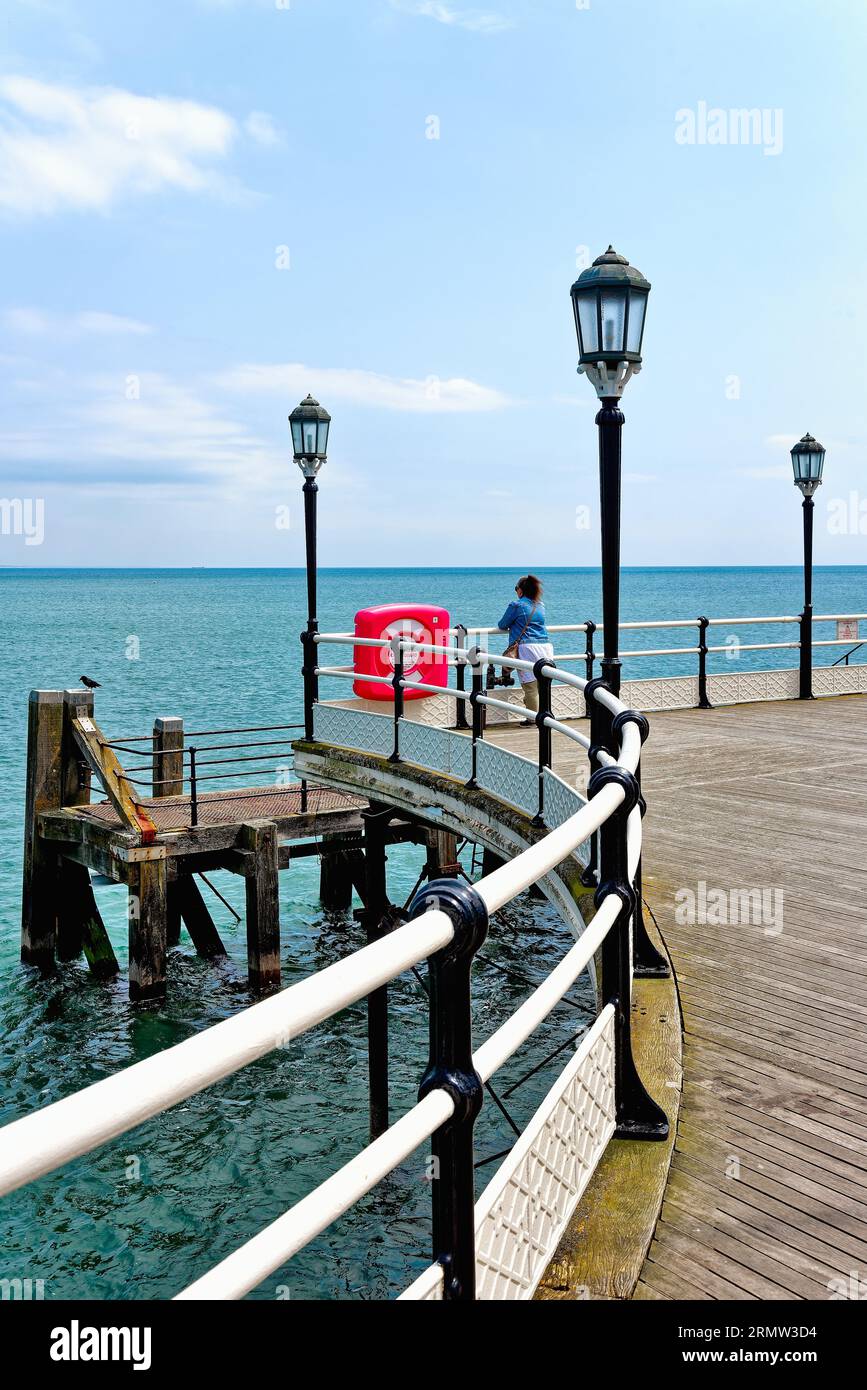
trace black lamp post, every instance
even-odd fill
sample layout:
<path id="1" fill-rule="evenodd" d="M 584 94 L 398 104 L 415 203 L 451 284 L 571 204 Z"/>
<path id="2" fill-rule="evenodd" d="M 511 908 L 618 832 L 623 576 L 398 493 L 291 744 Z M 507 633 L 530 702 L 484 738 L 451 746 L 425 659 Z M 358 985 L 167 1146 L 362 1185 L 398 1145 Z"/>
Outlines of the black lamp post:
<path id="1" fill-rule="evenodd" d="M 800 627 L 800 664 L 799 697 L 803 699 L 812 699 L 812 573 L 814 493 L 821 484 L 826 450 L 808 432 L 791 450 L 795 484 L 803 494 L 804 572 L 804 607 Z"/>
<path id="2" fill-rule="evenodd" d="M 616 695 L 620 693 L 619 624 L 620 568 L 621 450 L 623 415 L 618 402 L 627 383 L 641 368 L 644 326 L 650 282 L 610 246 L 574 283 L 571 292 L 579 345 L 579 373 L 587 374 L 601 402 L 596 421 L 599 432 L 600 493 L 603 630 L 602 682 Z M 667 962 L 650 940 L 643 918 L 641 867 L 639 863 L 634 882 L 636 897 L 632 936 L 634 974 L 642 976 L 668 976 Z M 605 746 L 614 757 L 617 753 L 611 727 L 611 717 L 595 699 L 587 699 L 590 717 L 591 767 L 595 766 L 595 749 Z M 596 882 L 598 850 L 594 840 L 585 881 Z M 640 789 L 640 766 L 637 775 Z"/>
<path id="3" fill-rule="evenodd" d="M 331 417 L 310 394 L 289 416 L 293 444 L 294 458 L 304 477 L 303 491 L 304 501 L 307 586 L 307 627 L 302 635 L 303 655 L 302 675 L 304 683 L 305 733 L 307 738 L 313 738 L 313 707 L 318 697 L 317 660 L 315 635 L 318 630 L 317 605 L 317 475 L 326 459 L 329 429 Z"/>
<path id="4" fill-rule="evenodd" d="M 624 418 L 618 402 L 631 376 L 641 370 L 641 354 L 646 308 L 650 285 L 637 269 L 610 247 L 577 280 L 571 290 L 580 354 L 578 372 L 587 374 L 602 402 L 595 421 L 599 429 L 603 635 L 602 677 L 616 696 L 620 689 L 619 631 L 621 456 L 621 437 Z"/>

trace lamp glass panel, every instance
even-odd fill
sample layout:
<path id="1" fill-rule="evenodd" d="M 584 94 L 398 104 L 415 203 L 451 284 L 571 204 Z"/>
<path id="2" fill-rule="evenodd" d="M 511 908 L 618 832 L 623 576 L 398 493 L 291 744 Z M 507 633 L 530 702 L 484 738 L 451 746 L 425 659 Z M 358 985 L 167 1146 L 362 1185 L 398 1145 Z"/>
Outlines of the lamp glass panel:
<path id="1" fill-rule="evenodd" d="M 642 333 L 647 303 L 647 291 L 632 289 L 630 293 L 630 303 L 626 350 L 632 353 L 639 353 L 641 348 Z"/>
<path id="2" fill-rule="evenodd" d="M 291 425 L 294 452 L 300 455 L 303 451 L 303 435 L 302 422 L 299 420 L 292 420 Z"/>
<path id="3" fill-rule="evenodd" d="M 324 456 L 327 451 L 327 444 L 329 428 L 329 421 L 323 421 L 318 422 L 318 453 Z"/>
<path id="4" fill-rule="evenodd" d="M 316 446 L 317 424 L 315 420 L 309 421 L 305 420 L 303 423 L 303 453 L 311 455 L 316 454 Z"/>
<path id="5" fill-rule="evenodd" d="M 580 334 L 580 345 L 582 354 L 593 354 L 599 351 L 596 295 L 594 291 L 577 295 L 578 314 Z"/>
<path id="6" fill-rule="evenodd" d="M 601 299 L 602 333 L 602 351 L 607 352 L 620 352 L 624 350 L 624 341 L 626 290 L 602 290 Z"/>
<path id="7" fill-rule="evenodd" d="M 824 459 L 824 453 L 821 451 L 815 451 L 810 455 L 811 463 L 811 477 L 815 479 L 821 478 Z"/>

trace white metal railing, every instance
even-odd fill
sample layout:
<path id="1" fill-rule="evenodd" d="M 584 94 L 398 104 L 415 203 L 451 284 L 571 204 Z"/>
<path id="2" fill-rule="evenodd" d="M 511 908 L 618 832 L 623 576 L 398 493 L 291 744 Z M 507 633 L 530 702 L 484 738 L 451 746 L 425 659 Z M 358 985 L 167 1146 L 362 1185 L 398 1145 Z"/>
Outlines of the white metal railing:
<path id="1" fill-rule="evenodd" d="M 436 906 L 436 900 L 410 922 L 335 964 L 183 1042 L 0 1129 L 0 1197 L 124 1133 L 258 1059 L 428 959 L 433 969 L 461 926 L 454 912 Z M 456 1104 L 446 1088 L 437 1086 L 380 1136 L 290 1210 L 179 1294 L 178 1298 L 240 1298 L 304 1246 L 451 1119 Z M 621 813 L 640 763 L 641 733 L 633 715 L 604 688 L 595 687 L 598 710 L 624 717 L 615 743 L 616 755 L 601 749 L 597 762 L 617 774 L 576 811 L 472 887 L 473 900 L 487 916 L 551 873 L 600 830 L 618 821 L 624 884 L 634 879 L 640 859 L 641 818 L 637 803 Z M 468 1060 L 480 1082 L 487 1082 L 527 1039 L 580 976 L 616 925 L 619 952 L 629 954 L 629 917 L 622 897 L 612 891 L 603 896 L 590 926 L 542 984 Z M 613 1076 L 603 1069 L 608 1099 L 599 1105 L 594 1145 L 601 1151 L 614 1127 Z M 627 1047 L 629 1010 L 609 1002 L 605 1027 Z M 585 680 L 546 663 L 536 668 L 540 682 L 562 682 L 584 690 Z M 539 723 L 540 739 L 557 732 L 587 747 L 586 739 L 547 714 Z M 403 647 L 416 648 L 415 642 L 388 641 L 396 658 L 396 690 L 400 690 Z M 562 1178 L 564 1210 L 576 1201 L 580 1185 Z M 479 692 L 477 679 L 475 691 L 466 694 L 477 721 L 479 708 L 493 699 Z M 586 1064 L 599 1070 L 598 1029 Z M 347 677 L 353 673 L 339 667 L 321 667 L 319 673 Z M 498 656 L 496 661 L 527 671 L 531 664 Z M 535 1286 L 524 1282 L 513 1296 L 527 1297 Z M 344 634 L 322 635 L 324 644 L 345 640 Z M 581 1084 L 572 1060 L 569 1085 Z M 477 671 L 487 658 L 480 652 L 472 657 Z M 539 767 L 540 785 L 550 770 Z"/>

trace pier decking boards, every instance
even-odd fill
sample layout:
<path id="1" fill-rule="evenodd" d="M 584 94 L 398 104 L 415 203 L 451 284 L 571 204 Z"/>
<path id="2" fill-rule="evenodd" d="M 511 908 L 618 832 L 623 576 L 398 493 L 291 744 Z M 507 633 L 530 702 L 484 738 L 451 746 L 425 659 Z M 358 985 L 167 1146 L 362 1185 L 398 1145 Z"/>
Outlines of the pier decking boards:
<path id="1" fill-rule="evenodd" d="M 663 1209 L 634 1297 L 645 1299 L 827 1300 L 830 1296 L 851 1297 L 852 1272 L 867 1269 L 867 863 L 864 846 L 867 793 L 867 696 L 653 714 L 642 767 L 647 804 L 644 894 L 658 920 L 675 967 L 684 1022 L 684 1082 L 679 1125 Z M 718 890 L 770 889 L 766 925 L 715 921 L 712 892 Z M 512 750 L 530 753 L 532 733 L 491 729 L 489 736 Z M 677 922 L 677 891 L 690 890 L 705 921 Z M 565 775 L 577 767 L 580 759 L 556 742 L 555 769 Z M 782 931 L 776 916 L 782 892 Z"/>

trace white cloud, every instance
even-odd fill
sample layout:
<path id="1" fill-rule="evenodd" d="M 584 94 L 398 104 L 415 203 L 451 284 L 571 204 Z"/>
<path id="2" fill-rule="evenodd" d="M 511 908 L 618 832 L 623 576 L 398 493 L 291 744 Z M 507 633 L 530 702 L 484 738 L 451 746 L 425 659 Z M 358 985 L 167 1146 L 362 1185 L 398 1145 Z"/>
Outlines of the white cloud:
<path id="1" fill-rule="evenodd" d="M 27 336 L 42 336 L 50 333 L 52 337 L 75 337 L 83 335 L 109 336 L 126 335 L 146 335 L 154 331 L 152 326 L 135 319 L 100 311 L 84 311 L 69 315 L 61 315 L 27 307 L 8 309 L 3 315 L 4 326 L 11 332 Z"/>
<path id="2" fill-rule="evenodd" d="M 277 394 L 290 401 L 294 396 L 303 397 L 310 391 L 325 403 L 337 400 L 388 410 L 421 413 L 476 413 L 502 409 L 517 402 L 499 391 L 462 378 L 443 379 L 433 375 L 423 379 L 393 377 L 359 369 L 317 368 L 295 363 L 281 364 L 251 364 L 240 365 L 219 375 L 216 382 L 221 388 L 242 393 Z"/>
<path id="3" fill-rule="evenodd" d="M 209 165 L 226 157 L 238 130 L 233 119 L 217 108 L 166 97 L 147 97 L 112 88 L 79 88 L 48 83 L 24 76 L 0 77 L 0 209 L 23 215 L 50 215 L 64 208 L 103 211 L 123 195 L 152 193 L 168 188 L 191 192 L 229 192 L 232 185 Z"/>
<path id="4" fill-rule="evenodd" d="M 792 474 L 791 465 L 780 464 L 771 466 L 737 469 L 740 475 L 756 479 L 768 479 L 791 478 Z"/>
<path id="5" fill-rule="evenodd" d="M 172 381 L 161 373 L 141 373 L 133 376 L 120 373 L 73 379 L 61 374 L 45 378 L 41 384 L 46 408 L 38 417 L 43 423 L 4 430 L 0 435 L 0 459 L 38 464 L 41 474 L 75 480 L 85 465 L 92 481 L 137 485 L 202 482 L 242 483 L 246 489 L 266 485 L 286 473 L 288 445 L 281 451 L 226 414 L 221 403 L 210 399 L 198 386 Z"/>
<path id="6" fill-rule="evenodd" d="M 457 10 L 440 0 L 391 0 L 392 7 L 402 12 L 433 19 L 442 24 L 461 28 L 468 31 L 489 34 L 500 33 L 515 27 L 515 21 L 497 13 L 475 9 Z"/>
<path id="7" fill-rule="evenodd" d="M 245 129 L 247 133 L 256 143 L 268 147 L 276 146 L 282 142 L 281 136 L 274 124 L 272 117 L 267 113 L 259 111 L 251 111 L 245 121 Z"/>

